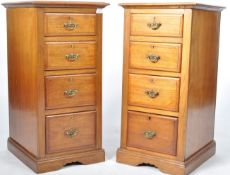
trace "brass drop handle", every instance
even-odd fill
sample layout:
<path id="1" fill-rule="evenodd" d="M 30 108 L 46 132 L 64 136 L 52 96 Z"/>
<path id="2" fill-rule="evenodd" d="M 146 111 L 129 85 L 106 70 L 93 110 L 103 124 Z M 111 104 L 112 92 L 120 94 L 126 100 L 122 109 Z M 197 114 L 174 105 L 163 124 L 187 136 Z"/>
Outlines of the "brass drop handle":
<path id="1" fill-rule="evenodd" d="M 79 54 L 69 53 L 71 54 L 68 54 L 65 56 L 68 61 L 72 62 L 78 59 L 80 56 Z"/>
<path id="2" fill-rule="evenodd" d="M 156 132 L 154 131 L 145 131 L 144 133 L 144 137 L 148 139 L 151 139 L 155 137 L 156 136 Z"/>
<path id="3" fill-rule="evenodd" d="M 162 24 L 160 22 L 156 22 L 156 18 L 154 16 L 154 19 L 152 23 L 147 23 L 147 26 L 153 30 L 156 30 L 160 28 Z"/>
<path id="4" fill-rule="evenodd" d="M 65 96 L 69 97 L 73 97 L 80 91 L 76 90 L 65 90 L 64 93 Z"/>
<path id="5" fill-rule="evenodd" d="M 66 22 L 68 23 L 64 23 L 64 28 L 67 30 L 73 30 L 78 27 L 78 24 L 77 24 L 70 22 Z"/>
<path id="6" fill-rule="evenodd" d="M 159 96 L 159 92 L 157 92 L 153 90 L 148 90 L 144 92 L 146 93 L 145 94 L 149 96 L 151 98 L 157 98 L 155 97 Z"/>
<path id="7" fill-rule="evenodd" d="M 76 128 L 71 128 L 64 131 L 64 133 L 65 135 L 71 138 L 75 137 L 79 132 L 80 131 Z"/>
<path id="8" fill-rule="evenodd" d="M 67 30 L 71 30 L 69 31 L 73 30 L 79 26 L 78 24 L 72 22 L 71 17 L 69 17 L 69 21 L 66 23 L 64 23 L 64 28 Z"/>
<path id="9" fill-rule="evenodd" d="M 147 58 L 153 63 L 157 63 L 160 59 L 160 56 L 152 54 L 148 55 L 147 54 Z"/>

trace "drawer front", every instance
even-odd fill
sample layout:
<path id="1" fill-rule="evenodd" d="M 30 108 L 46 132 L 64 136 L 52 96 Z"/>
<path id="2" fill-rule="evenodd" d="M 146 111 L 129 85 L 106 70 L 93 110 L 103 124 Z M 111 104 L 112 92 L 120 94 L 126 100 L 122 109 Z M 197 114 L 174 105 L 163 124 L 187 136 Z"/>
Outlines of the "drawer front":
<path id="1" fill-rule="evenodd" d="M 178 72 L 180 71 L 181 57 L 181 44 L 175 44 L 157 43 L 137 42 L 131 42 L 130 45 L 130 67 L 132 68 L 147 69 L 158 70 L 169 71 Z"/>
<path id="2" fill-rule="evenodd" d="M 151 14 L 132 14 L 131 17 L 131 35 L 151 36 L 168 36 L 181 37 L 182 35 L 183 15 L 177 14 Z"/>
<path id="3" fill-rule="evenodd" d="M 46 149 L 47 153 L 51 153 L 68 151 L 72 150 L 83 149 L 95 148 L 96 143 L 95 139 L 96 113 L 94 112 L 87 112 L 83 113 L 79 113 L 62 115 L 48 116 L 46 118 Z"/>
<path id="4" fill-rule="evenodd" d="M 46 77 L 46 109 L 62 108 L 79 106 L 94 105 L 95 105 L 96 101 L 96 78 L 95 74 L 89 74 L 85 75 L 78 75 L 56 76 L 50 76 Z"/>
<path id="5" fill-rule="evenodd" d="M 179 78 L 171 78 L 165 77 L 151 76 L 143 75 L 129 74 L 129 105 L 146 107 L 165 110 L 172 111 L 178 111 L 179 91 Z"/>
<path id="6" fill-rule="evenodd" d="M 84 14 L 66 13 L 45 13 L 44 22 L 45 22 L 44 27 L 45 27 L 44 32 L 46 36 L 51 35 L 64 35 L 62 36 L 69 35 L 95 35 L 96 33 L 96 15 L 94 14 Z"/>
<path id="7" fill-rule="evenodd" d="M 69 69 L 74 69 L 91 68 L 95 68 L 96 66 L 96 43 L 94 42 L 47 42 L 45 46 L 46 46 L 46 69 L 48 70 Z"/>
<path id="8" fill-rule="evenodd" d="M 151 115 L 138 112 L 128 112 L 128 119 L 127 142 L 127 146 L 150 151 L 166 154 L 172 155 L 176 155 L 177 139 L 178 122 L 176 118 L 162 116 L 156 115 Z"/>

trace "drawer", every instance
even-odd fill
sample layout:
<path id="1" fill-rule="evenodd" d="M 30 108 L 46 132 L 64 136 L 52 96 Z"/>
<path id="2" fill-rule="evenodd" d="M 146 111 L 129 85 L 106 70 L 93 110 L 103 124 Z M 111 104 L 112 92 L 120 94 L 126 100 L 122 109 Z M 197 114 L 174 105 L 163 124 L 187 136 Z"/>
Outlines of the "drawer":
<path id="1" fill-rule="evenodd" d="M 47 109 L 60 108 L 73 107 L 80 106 L 95 105 L 96 101 L 96 75 L 94 74 L 87 74 L 83 75 L 76 75 L 54 76 L 50 76 L 46 77 L 45 82 L 46 80 L 46 107 Z"/>
<path id="2" fill-rule="evenodd" d="M 139 42 L 131 42 L 130 45 L 130 68 L 146 69 L 159 70 L 167 71 L 178 72 L 180 71 L 181 59 L 181 44 L 173 44 L 159 43 Z"/>
<path id="3" fill-rule="evenodd" d="M 177 148 L 177 139 L 178 123 L 177 118 L 167 117 L 165 116 L 153 115 L 137 112 L 128 112 L 128 119 L 127 142 L 127 146 L 150 151 L 166 154 L 172 155 L 176 155 Z"/>
<path id="4" fill-rule="evenodd" d="M 68 114 L 49 116 L 46 117 L 46 149 L 47 153 L 63 152 L 66 151 L 81 149 L 86 149 L 95 148 L 96 143 L 95 138 L 96 117 L 96 113 L 94 112 L 85 112 L 83 113 L 78 113 Z"/>
<path id="5" fill-rule="evenodd" d="M 46 36 L 51 35 L 64 35 L 62 36 L 69 35 L 95 35 L 96 33 L 96 15 L 94 14 L 86 14 L 66 13 L 45 13 L 44 18 L 44 32 Z"/>
<path id="6" fill-rule="evenodd" d="M 129 97 L 128 99 L 129 105 L 145 107 L 165 110 L 172 111 L 178 111 L 179 95 L 179 87 L 180 83 L 179 78 L 160 77 L 156 76 L 140 75 L 133 74 L 129 74 Z"/>
<path id="7" fill-rule="evenodd" d="M 182 14 L 132 14 L 131 17 L 131 35 L 153 36 L 165 36 L 182 37 L 183 16 Z"/>
<path id="8" fill-rule="evenodd" d="M 46 68 L 47 70 L 68 69 L 74 69 L 91 68 L 95 68 L 96 66 L 96 43 L 94 42 L 48 42 L 45 44 L 46 50 Z"/>

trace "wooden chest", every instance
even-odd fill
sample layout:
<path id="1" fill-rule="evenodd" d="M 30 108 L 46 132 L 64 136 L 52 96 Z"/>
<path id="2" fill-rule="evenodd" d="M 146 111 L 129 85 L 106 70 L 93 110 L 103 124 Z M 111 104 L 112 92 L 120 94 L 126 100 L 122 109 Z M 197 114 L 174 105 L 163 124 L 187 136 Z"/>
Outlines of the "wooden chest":
<path id="1" fill-rule="evenodd" d="M 39 173 L 58 169 L 68 163 L 77 162 L 86 164 L 104 161 L 105 157 L 102 147 L 101 127 L 102 103 L 101 91 L 102 79 L 101 75 L 102 69 L 102 14 L 97 12 L 97 9 L 103 8 L 109 4 L 97 2 L 93 3 L 81 2 L 58 2 L 35 1 L 29 2 L 7 3 L 3 4 L 7 9 L 8 56 L 9 88 L 9 110 L 10 134 L 8 142 L 8 149 L 35 171 Z"/>
<path id="2" fill-rule="evenodd" d="M 123 163 L 134 165 L 145 164 L 151 164 L 157 167 L 164 172 L 175 175 L 184 175 L 189 173 L 210 157 L 215 153 L 214 128 L 216 89 L 218 58 L 219 28 L 220 24 L 220 13 L 223 8 L 214 6 L 191 3 L 153 4 L 143 4 L 120 4 L 125 8 L 124 51 L 123 86 L 122 125 L 121 146 L 117 153 L 117 161 Z"/>

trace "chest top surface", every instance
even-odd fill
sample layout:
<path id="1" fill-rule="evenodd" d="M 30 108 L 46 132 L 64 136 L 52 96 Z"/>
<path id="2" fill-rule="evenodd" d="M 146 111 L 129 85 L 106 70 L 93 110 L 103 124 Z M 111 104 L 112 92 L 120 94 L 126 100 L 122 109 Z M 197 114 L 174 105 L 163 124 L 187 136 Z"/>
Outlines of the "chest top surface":
<path id="1" fill-rule="evenodd" d="M 120 3 L 119 5 L 125 8 L 135 8 L 146 9 L 150 8 L 159 9 L 197 9 L 213 11 L 221 11 L 226 7 L 210 5 L 206 4 L 202 4 L 193 2 L 171 2 L 169 3 Z"/>
<path id="2" fill-rule="evenodd" d="M 31 7 L 40 8 L 46 7 L 55 8 L 91 8 L 103 8 L 110 4 L 109 3 L 101 2 L 91 2 L 73 1 L 22 1 L 18 2 L 7 2 L 2 4 L 4 7 L 9 8 Z"/>

